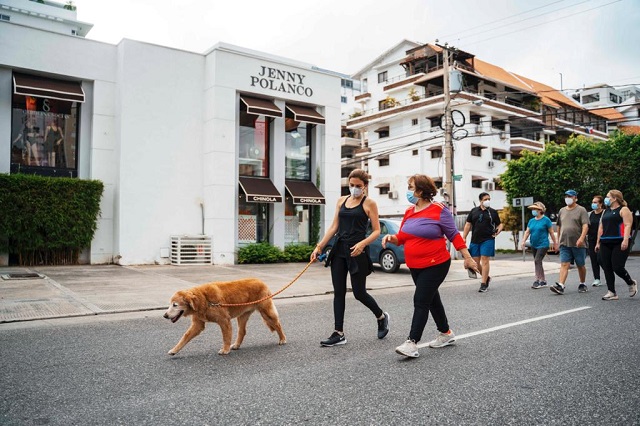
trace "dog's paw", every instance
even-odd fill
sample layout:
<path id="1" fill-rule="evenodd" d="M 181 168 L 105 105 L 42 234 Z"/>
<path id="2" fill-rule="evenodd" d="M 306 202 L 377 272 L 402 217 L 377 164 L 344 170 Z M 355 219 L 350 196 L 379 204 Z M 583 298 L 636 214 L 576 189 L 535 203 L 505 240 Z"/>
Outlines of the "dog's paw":
<path id="1" fill-rule="evenodd" d="M 219 356 L 220 355 L 226 355 L 230 353 L 230 350 L 228 349 L 224 350 L 226 349 L 223 348 L 218 351 Z"/>
<path id="2" fill-rule="evenodd" d="M 237 345 L 235 344 L 231 346 L 232 351 L 233 350 L 237 350 L 240 349 L 240 345 Z"/>
<path id="3" fill-rule="evenodd" d="M 283 340 L 280 340 L 278 344 L 281 345 L 285 345 L 287 343 L 285 339 L 281 339 Z"/>
<path id="4" fill-rule="evenodd" d="M 172 350 L 168 352 L 168 355 L 173 356 L 177 353 Z"/>

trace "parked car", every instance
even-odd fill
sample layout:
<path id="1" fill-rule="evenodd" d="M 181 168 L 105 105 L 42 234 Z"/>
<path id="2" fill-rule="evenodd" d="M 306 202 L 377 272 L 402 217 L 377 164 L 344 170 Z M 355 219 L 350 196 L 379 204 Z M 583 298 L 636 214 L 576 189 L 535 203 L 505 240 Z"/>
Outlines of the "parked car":
<path id="1" fill-rule="evenodd" d="M 383 271 L 389 273 L 394 273 L 399 269 L 400 265 L 405 263 L 404 246 L 397 246 L 392 244 L 388 244 L 386 249 L 382 248 L 382 238 L 388 234 L 396 234 L 399 229 L 401 221 L 389 219 L 380 219 L 380 235 L 369 246 L 369 255 L 372 262 L 380 265 Z M 332 248 L 336 239 L 335 235 L 329 242 L 322 253 L 328 254 Z M 371 234 L 372 230 L 370 222 L 366 232 L 367 237 Z"/>

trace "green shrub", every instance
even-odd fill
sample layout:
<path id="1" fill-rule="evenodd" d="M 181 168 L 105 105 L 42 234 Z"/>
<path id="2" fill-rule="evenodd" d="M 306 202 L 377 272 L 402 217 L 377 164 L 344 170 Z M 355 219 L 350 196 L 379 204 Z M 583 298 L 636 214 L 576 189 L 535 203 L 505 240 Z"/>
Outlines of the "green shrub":
<path id="1" fill-rule="evenodd" d="M 311 254 L 316 246 L 306 245 L 292 245 L 285 246 L 284 254 L 286 262 L 308 262 Z"/>
<path id="2" fill-rule="evenodd" d="M 89 247 L 97 228 L 97 219 L 100 213 L 100 201 L 104 187 L 102 182 L 95 180 L 84 180 L 69 178 L 53 178 L 22 174 L 0 174 L 0 251 L 18 255 L 18 264 L 24 266 L 73 264 L 78 263 L 79 254 L 84 248 Z"/>
<path id="3" fill-rule="evenodd" d="M 238 264 L 252 264 L 273 263 L 282 262 L 284 259 L 284 253 L 279 248 L 266 243 L 258 243 L 254 244 L 251 244 L 241 248 L 238 251 Z"/>

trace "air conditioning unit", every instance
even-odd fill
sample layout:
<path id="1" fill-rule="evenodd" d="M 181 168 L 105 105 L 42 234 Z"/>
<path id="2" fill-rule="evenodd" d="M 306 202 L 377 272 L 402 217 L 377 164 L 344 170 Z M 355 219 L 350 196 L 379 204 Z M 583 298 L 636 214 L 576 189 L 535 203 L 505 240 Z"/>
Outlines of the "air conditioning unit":
<path id="1" fill-rule="evenodd" d="M 478 124 L 476 128 L 476 134 L 481 135 L 479 134 L 483 134 L 482 124 Z"/>
<path id="2" fill-rule="evenodd" d="M 173 235 L 171 238 L 171 250 L 170 259 L 172 265 L 209 265 L 213 264 L 212 248 L 211 237 L 203 235 Z"/>
<path id="3" fill-rule="evenodd" d="M 482 185 L 483 189 L 486 191 L 491 191 L 495 190 L 495 183 L 490 181 L 484 181 Z"/>
<path id="4" fill-rule="evenodd" d="M 500 132 L 500 139 L 503 140 L 507 139 L 507 135 L 505 131 L 501 131 L 503 132 Z"/>
<path id="5" fill-rule="evenodd" d="M 397 191 L 389 191 L 388 194 L 388 198 L 391 199 L 396 199 L 398 198 L 398 194 Z"/>
<path id="6" fill-rule="evenodd" d="M 487 164 L 488 168 L 492 168 L 496 165 L 495 164 L 493 160 L 489 160 Z"/>

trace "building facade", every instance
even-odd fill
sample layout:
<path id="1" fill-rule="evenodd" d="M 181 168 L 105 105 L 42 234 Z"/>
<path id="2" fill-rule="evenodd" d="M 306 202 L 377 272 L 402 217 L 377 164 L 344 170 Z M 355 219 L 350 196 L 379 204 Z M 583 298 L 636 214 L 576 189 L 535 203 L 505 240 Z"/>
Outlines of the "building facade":
<path id="1" fill-rule="evenodd" d="M 84 258 L 85 262 L 132 264 L 168 263 L 172 235 L 205 235 L 211 238 L 213 264 L 234 264 L 238 248 L 249 243 L 266 241 L 282 248 L 291 243 L 308 243 L 314 214 L 323 223 L 332 220 L 339 189 L 341 77 L 305 63 L 221 43 L 204 53 L 188 52 L 125 39 L 116 45 L 91 41 L 65 31 L 15 22 L 14 16 L 23 13 L 5 9 L 10 19 L 0 22 L 0 173 L 27 173 L 101 180 L 105 185 L 96 235 Z"/>
<path id="2" fill-rule="evenodd" d="M 353 145 L 359 140 L 359 147 L 352 150 L 353 158 L 343 158 L 343 177 L 351 168 L 365 166 L 372 176 L 370 195 L 377 200 L 382 218 L 402 215 L 408 204 L 404 196 L 408 176 L 416 172 L 430 175 L 439 187 L 453 177 L 455 199 L 441 190 L 439 199 L 454 205 L 454 210 L 462 216 L 477 204 L 480 192 L 490 192 L 494 208 L 500 209 L 506 204 L 506 194 L 501 190 L 499 176 L 505 171 L 507 161 L 519 157 L 523 150 L 542 151 L 546 143 L 552 141 L 563 143 L 573 133 L 604 141 L 608 136 L 607 121 L 610 117 L 586 109 L 571 98 L 550 87 L 483 61 L 466 52 L 450 49 L 450 81 L 452 133 L 454 151 L 453 162 L 453 176 L 445 169 L 443 112 L 445 104 L 444 48 L 430 44 L 423 45 L 404 40 L 354 74 L 353 79 L 361 81 L 362 93 L 353 99 L 360 104 L 346 114 L 342 143 L 343 147 Z"/>

